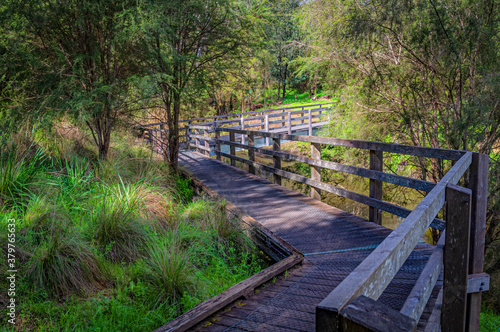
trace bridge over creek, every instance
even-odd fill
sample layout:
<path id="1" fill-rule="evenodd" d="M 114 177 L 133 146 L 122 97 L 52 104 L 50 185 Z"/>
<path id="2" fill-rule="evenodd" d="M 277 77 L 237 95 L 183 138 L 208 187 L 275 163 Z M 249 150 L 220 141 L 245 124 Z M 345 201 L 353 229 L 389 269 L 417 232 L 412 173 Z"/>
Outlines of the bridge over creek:
<path id="1" fill-rule="evenodd" d="M 249 232 L 277 262 L 273 265 L 200 305 L 161 327 L 157 331 L 437 331 L 479 331 L 481 292 L 489 289 L 489 276 L 483 272 L 488 166 L 488 156 L 473 152 L 427 148 L 375 142 L 347 140 L 312 136 L 313 128 L 323 125 L 327 118 L 328 109 L 320 105 L 315 108 L 294 111 L 285 109 L 232 115 L 235 119 L 204 118 L 186 123 L 184 139 L 189 150 L 180 151 L 180 164 L 206 194 L 227 199 L 231 210 L 238 211 Z M 384 172 L 383 153 L 411 155 L 424 160 L 449 160 L 450 168 L 438 183 L 425 181 Z M 340 146 L 364 150 L 370 157 L 369 169 L 322 160 L 321 151 L 323 146 Z M 370 194 L 366 196 L 321 181 L 322 168 L 370 178 Z M 383 182 L 416 189 L 428 193 L 412 211 L 383 200 Z M 321 202 L 321 191 L 329 192 L 368 205 L 370 210 L 368 221 Z M 311 142 L 311 156 L 302 156 L 281 151 L 281 142 L 286 141 Z M 311 165 L 311 174 L 307 177 L 280 169 L 282 160 L 302 162 Z M 309 185 L 311 189 L 309 197 L 280 186 L 283 177 Z M 382 211 L 405 218 L 394 231 L 381 225 Z M 436 246 L 423 242 L 422 237 L 429 227 L 443 231 Z M 162 128 L 153 130 L 154 124 L 149 127 L 151 140 L 155 148 L 162 148 Z M 272 156 L 273 166 L 265 165 L 256 161 L 255 154 Z M 256 175 L 264 172 L 272 175 L 271 182 Z M 292 134 L 305 128 L 308 135 Z M 245 164 L 248 172 L 234 166 Z M 245 150 L 246 154 L 237 154 L 236 149 Z M 255 144 L 260 136 L 262 144 Z"/>

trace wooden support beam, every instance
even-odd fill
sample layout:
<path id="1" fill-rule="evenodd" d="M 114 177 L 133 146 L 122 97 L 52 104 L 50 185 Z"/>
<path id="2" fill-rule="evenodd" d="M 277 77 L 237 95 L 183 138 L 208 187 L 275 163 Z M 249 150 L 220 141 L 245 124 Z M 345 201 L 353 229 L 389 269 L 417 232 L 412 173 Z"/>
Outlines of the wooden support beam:
<path id="1" fill-rule="evenodd" d="M 230 153 L 232 156 L 236 156 L 235 149 L 234 145 L 230 145 Z M 235 134 L 234 132 L 230 132 L 229 137 L 230 135 L 230 140 L 231 142 L 235 142 Z M 231 162 L 230 160 L 231 166 L 236 166 L 236 164 L 235 159 L 231 158 Z"/>
<path id="2" fill-rule="evenodd" d="M 472 190 L 449 184 L 446 189 L 447 213 L 447 226 L 445 239 L 444 256 L 443 260 L 444 264 L 443 300 L 441 316 L 442 331 L 457 332 L 466 330 L 466 311 L 467 293 L 469 254 L 469 248 Z"/>
<path id="3" fill-rule="evenodd" d="M 308 112 L 308 134 L 309 136 L 313 136 L 312 125 L 312 110 L 309 109 Z"/>
<path id="4" fill-rule="evenodd" d="M 255 160 L 255 151 L 252 149 L 248 149 L 248 156 L 250 161 L 254 162 Z M 254 140 L 255 136 L 253 133 L 248 135 L 248 146 L 253 147 L 254 145 Z M 255 167 L 253 164 L 249 164 L 249 171 L 251 174 L 255 174 Z"/>
<path id="5" fill-rule="evenodd" d="M 195 129 L 195 143 L 198 147 L 199 146 L 201 145 L 199 137 L 200 136 L 199 133 L 200 135 L 199 129 Z M 196 152 L 200 153 L 200 149 L 198 148 L 196 148 Z"/>
<path id="6" fill-rule="evenodd" d="M 288 129 L 288 134 L 291 135 L 292 133 L 292 123 L 291 112 L 288 112 L 288 121 L 287 125 Z"/>
<path id="7" fill-rule="evenodd" d="M 245 130 L 245 120 L 242 116 L 240 119 L 241 126 L 241 130 Z M 245 144 L 245 134 L 241 134 L 241 143 L 244 144 Z"/>
<path id="8" fill-rule="evenodd" d="M 321 160 L 321 145 L 317 143 L 311 143 L 311 157 L 312 159 Z M 321 182 L 321 167 L 315 166 L 311 166 L 311 180 Z M 311 193 L 310 191 L 311 198 L 321 201 L 321 190 L 314 187 L 311 187 Z"/>
<path id="9" fill-rule="evenodd" d="M 269 116 L 267 113 L 265 116 L 265 131 L 268 132 L 269 132 Z M 266 146 L 269 146 L 270 145 L 269 138 L 270 137 L 266 137 L 265 142 L 266 140 Z"/>
<path id="10" fill-rule="evenodd" d="M 273 156 L 273 167 L 276 169 L 281 169 L 281 158 L 278 156 Z M 280 139 L 274 137 L 273 142 L 273 151 L 275 151 L 279 152 L 281 149 L 280 143 Z M 281 176 L 275 173 L 273 173 L 273 182 L 276 184 L 281 185 Z"/>
<path id="11" fill-rule="evenodd" d="M 188 152 L 190 149 L 190 139 L 191 141 L 190 134 L 190 129 L 189 125 L 190 123 L 186 125 L 186 145 Z"/>
<path id="12" fill-rule="evenodd" d="M 220 138 L 220 133 L 219 131 L 215 131 L 215 145 L 216 159 L 220 161 L 221 161 L 221 157 L 220 153 L 221 149 Z M 215 126 L 216 128 L 216 125 Z"/>
<path id="13" fill-rule="evenodd" d="M 204 143 L 205 146 L 208 150 L 209 151 L 205 150 L 205 154 L 206 156 L 210 156 L 210 141 L 209 132 L 206 128 L 206 130 L 204 130 L 204 138 L 205 136 Z"/>
<path id="14" fill-rule="evenodd" d="M 381 151 L 370 150 L 370 169 L 373 170 L 383 172 L 383 152 Z M 370 178 L 369 196 L 378 200 L 382 200 L 383 194 L 383 182 L 379 180 L 371 179 Z M 373 207 L 369 207 L 369 221 L 376 223 L 374 224 L 382 225 L 382 211 Z"/>
<path id="15" fill-rule="evenodd" d="M 471 218 L 469 265 L 469 274 L 483 273 L 484 261 L 485 235 L 486 227 L 486 217 L 488 186 L 488 178 L 489 156 L 484 154 L 474 153 L 472 157 L 472 162 L 469 174 L 469 187 L 472 191 Z M 481 303 L 481 293 L 469 294 L 467 304 L 467 319 L 469 331 L 478 331 L 479 327 Z"/>

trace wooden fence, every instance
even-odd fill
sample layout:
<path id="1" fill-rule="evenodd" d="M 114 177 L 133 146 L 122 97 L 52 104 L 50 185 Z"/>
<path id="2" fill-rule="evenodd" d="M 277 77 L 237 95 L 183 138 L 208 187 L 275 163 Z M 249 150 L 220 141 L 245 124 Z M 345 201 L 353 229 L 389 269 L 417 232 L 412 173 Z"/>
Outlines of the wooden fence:
<path id="1" fill-rule="evenodd" d="M 349 275 L 316 308 L 316 331 L 375 331 L 379 330 L 392 331 L 414 330 L 428 301 L 440 275 L 444 270 L 444 284 L 425 331 L 479 331 L 481 292 L 489 289 L 489 276 L 483 272 L 488 168 L 488 156 L 477 153 L 383 143 L 275 133 L 218 126 L 218 122 L 214 125 L 190 125 L 186 133 L 196 139 L 190 146 L 210 157 L 211 151 L 217 159 L 228 158 L 234 167 L 237 161 L 248 165 L 250 172 L 255 174 L 257 169 L 272 173 L 274 183 L 281 184 L 282 176 L 311 186 L 311 196 L 320 200 L 322 190 L 365 204 L 370 208 L 369 220 L 381 224 L 381 210 L 405 218 L 401 224 Z M 394 277 L 429 227 L 444 231 L 419 278 L 400 312 L 394 310 L 376 301 Z M 383 172 L 383 152 L 449 160 L 455 163 L 439 182 L 435 183 Z M 370 161 L 369 169 L 321 160 L 321 150 L 324 145 L 355 148 L 369 151 Z M 381 200 L 384 182 L 420 190 L 428 193 L 413 211 Z M 369 197 L 321 181 L 321 169 L 333 170 L 369 178 L 370 182 Z M 307 157 L 283 152 L 280 145 L 283 140 L 306 142 L 311 143 L 311 156 Z M 298 161 L 311 165 L 311 176 L 307 177 L 282 170 L 281 159 Z M 273 156 L 273 166 L 268 166 L 255 161 L 255 152 Z M 272 150 L 254 146 L 255 139 L 258 135 L 272 141 Z M 236 148 L 248 150 L 248 159 L 236 155 Z M 435 218 L 444 206 L 446 211 L 444 220 Z M 229 153 L 222 152 L 221 145 L 230 146 Z M 462 180 L 466 187 L 456 185 Z M 237 142 L 236 135 L 242 137 L 241 142 Z"/>
<path id="2" fill-rule="evenodd" d="M 289 135 L 297 128 L 303 129 L 309 124 L 320 121 L 321 114 L 327 110 L 332 103 L 325 103 L 302 106 L 288 107 L 269 110 L 265 110 L 215 116 L 187 119 L 179 121 L 180 127 L 179 132 L 182 133 L 179 137 L 184 144 L 188 138 L 187 129 L 193 125 L 227 127 L 238 129 L 259 128 L 262 130 L 270 130 L 279 127 L 288 128 Z M 146 124 L 135 127 L 145 132 L 145 137 L 151 144 L 154 151 L 160 153 L 164 147 L 165 136 L 168 131 L 166 121 L 160 123 Z"/>

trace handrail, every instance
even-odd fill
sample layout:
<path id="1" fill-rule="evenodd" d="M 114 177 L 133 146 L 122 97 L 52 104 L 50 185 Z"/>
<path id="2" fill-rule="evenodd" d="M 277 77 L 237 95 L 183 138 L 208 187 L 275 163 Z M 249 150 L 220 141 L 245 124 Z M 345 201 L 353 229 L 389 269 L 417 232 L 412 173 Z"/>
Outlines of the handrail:
<path id="1" fill-rule="evenodd" d="M 313 107 L 319 106 L 321 109 L 321 105 L 330 105 L 335 103 L 333 102 L 327 102 L 323 103 L 315 104 L 299 106 L 294 106 L 281 108 L 264 110 L 256 111 L 245 112 L 232 114 L 228 114 L 215 116 L 195 118 L 180 120 L 179 119 L 179 123 L 190 122 L 200 121 L 204 120 L 217 119 L 232 117 L 238 117 L 244 115 L 254 114 L 261 113 L 266 113 L 280 111 L 291 109 L 302 108 L 304 111 L 309 109 L 313 109 Z M 166 125 L 166 122 L 160 122 L 158 123 L 148 124 L 137 126 L 140 128 L 144 128 L 161 125 Z"/>

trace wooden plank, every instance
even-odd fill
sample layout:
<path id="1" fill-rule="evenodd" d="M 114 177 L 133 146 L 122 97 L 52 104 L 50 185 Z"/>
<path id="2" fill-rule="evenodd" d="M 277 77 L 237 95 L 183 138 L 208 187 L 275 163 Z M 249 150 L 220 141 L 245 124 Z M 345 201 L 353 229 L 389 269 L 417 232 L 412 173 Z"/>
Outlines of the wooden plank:
<path id="1" fill-rule="evenodd" d="M 440 293 L 439 293 L 437 298 L 432 312 L 429 318 L 426 326 L 424 331 L 427 332 L 437 332 L 441 331 L 441 312 L 443 296 L 443 290 L 441 289 Z"/>
<path id="2" fill-rule="evenodd" d="M 489 156 L 484 154 L 474 153 L 472 159 L 469 176 L 469 187 L 472 191 L 471 226 L 470 239 L 469 270 L 469 274 L 483 273 L 485 240 L 486 222 L 487 197 L 488 193 L 488 172 Z M 481 303 L 481 293 L 476 293 L 468 295 L 467 308 L 467 320 L 470 331 L 478 331 L 479 327 Z"/>
<path id="3" fill-rule="evenodd" d="M 215 133 L 215 145 L 216 159 L 220 161 L 221 161 L 221 157 L 220 153 L 221 149 L 220 138 L 220 133 L 221 132 L 217 131 Z"/>
<path id="4" fill-rule="evenodd" d="M 370 150 L 370 170 L 378 171 L 383 172 L 383 151 Z M 383 190 L 383 182 L 379 180 L 370 179 L 369 188 L 369 196 L 378 200 L 382 200 Z M 373 207 L 369 207 L 369 221 L 376 223 L 374 224 L 382 225 L 382 211 Z"/>
<path id="5" fill-rule="evenodd" d="M 367 196 L 328 184 L 322 182 L 314 181 L 309 178 L 299 175 L 281 170 L 255 162 L 252 164 L 258 169 L 262 169 L 268 172 L 278 174 L 283 177 L 312 186 L 319 189 L 347 198 L 366 205 L 376 207 L 376 208 L 404 218 L 410 215 L 412 211 L 389 203 L 371 198 Z M 445 229 L 445 222 L 439 219 L 433 219 L 430 227 L 441 230 Z M 248 164 L 251 162 L 243 158 L 226 154 L 221 152 L 221 155 L 227 156 L 229 158 Z"/>
<path id="6" fill-rule="evenodd" d="M 278 155 L 283 159 L 300 161 L 312 165 L 331 170 L 338 171 L 359 176 L 390 183 L 428 192 L 434 188 L 436 184 L 432 182 L 424 181 L 407 177 L 367 169 L 324 160 L 318 160 L 309 158 L 305 156 L 296 155 L 283 152 L 276 152 L 262 148 L 254 147 L 253 150 L 257 152 L 272 156 Z M 247 148 L 249 147 L 237 143 L 221 140 L 221 144 L 233 144 L 237 147 L 242 148 Z"/>
<path id="7" fill-rule="evenodd" d="M 433 289 L 438 279 L 442 269 L 443 263 L 443 248 L 445 244 L 445 232 L 443 232 L 438 242 L 411 292 L 400 311 L 401 313 L 414 319 L 417 321 L 419 320 L 431 295 Z"/>
<path id="8" fill-rule="evenodd" d="M 486 273 L 480 273 L 476 274 L 468 275 L 467 289 L 467 293 L 475 293 L 489 290 L 490 278 L 490 276 Z"/>
<path id="9" fill-rule="evenodd" d="M 417 322 L 413 319 L 404 315 L 397 311 L 383 304 L 364 296 L 360 296 L 354 300 L 341 312 L 342 318 L 342 331 L 363 332 L 385 332 L 389 331 L 394 332 L 405 332 L 412 331 Z M 324 331 L 317 326 L 316 331 Z"/>
<path id="10" fill-rule="evenodd" d="M 261 132 L 262 136 L 272 138 L 279 138 L 283 140 L 298 141 L 325 144 L 329 145 L 349 147 L 370 150 L 380 151 L 433 158 L 449 160 L 458 160 L 467 152 L 465 151 L 451 150 L 413 146 L 367 141 L 340 139 L 325 137 L 294 135 Z M 247 131 L 242 131 L 237 129 L 225 128 L 217 128 L 217 130 L 242 134 L 248 134 Z"/>
<path id="11" fill-rule="evenodd" d="M 263 270 L 239 283 L 214 297 L 198 305 L 194 308 L 154 331 L 156 332 L 180 332 L 185 331 L 194 326 L 211 315 L 233 302 L 237 299 L 251 292 L 257 287 L 261 285 L 290 268 L 298 264 L 304 259 L 302 255 L 294 254 L 289 257 Z"/>
<path id="12" fill-rule="evenodd" d="M 292 119 L 291 114 L 292 116 L 291 112 L 288 112 L 287 118 L 288 116 L 287 122 L 288 134 L 291 135 L 292 133 Z"/>
<path id="13" fill-rule="evenodd" d="M 312 143 L 311 146 L 311 157 L 312 159 L 321 160 L 321 145 L 316 143 Z M 311 166 L 311 180 L 319 182 L 321 182 L 321 168 L 317 166 Z M 310 194 L 311 198 L 321 201 L 321 190 L 316 188 L 317 187 L 311 187 L 311 191 Z"/>
<path id="14" fill-rule="evenodd" d="M 349 303 L 358 296 L 363 295 L 375 299 L 379 297 L 404 263 L 421 238 L 424 233 L 445 202 L 445 192 L 448 184 L 456 184 L 471 163 L 472 154 L 468 151 L 451 169 L 436 186 L 420 203 L 402 223 L 359 265 L 317 306 L 317 310 L 325 312 L 321 314 L 321 318 L 329 317 L 330 321 L 321 323 L 326 327 L 339 324 L 331 320 L 339 319 L 337 314 Z"/>
<path id="15" fill-rule="evenodd" d="M 312 128 L 312 117 L 311 110 L 308 110 L 308 132 L 309 136 L 312 136 L 313 135 Z"/>
<path id="16" fill-rule="evenodd" d="M 245 120 L 242 116 L 240 119 L 241 125 L 241 130 L 245 131 Z M 241 140 L 242 144 L 245 144 L 245 134 L 242 134 L 241 136 Z"/>
<path id="17" fill-rule="evenodd" d="M 273 167 L 276 169 L 281 169 L 281 158 L 278 156 L 273 156 Z M 280 139 L 274 138 L 273 141 L 273 151 L 278 152 L 281 150 L 280 141 Z M 273 173 L 273 182 L 276 184 L 281 185 L 281 177 L 278 173 Z"/>
<path id="18" fill-rule="evenodd" d="M 230 154 L 233 156 L 235 156 L 235 147 L 234 145 L 230 145 Z M 230 140 L 231 142 L 235 142 L 235 134 L 234 132 L 230 132 Z M 230 160 L 231 166 L 235 166 L 236 164 L 234 159 L 232 157 Z"/>
<path id="19" fill-rule="evenodd" d="M 270 128 L 269 127 L 269 117 L 267 114 L 265 117 L 265 130 L 268 134 Z M 266 140 L 266 146 L 267 146 L 271 145 L 269 143 L 269 136 L 262 135 L 266 137 L 265 142 Z M 280 137 L 276 137 L 274 138 L 278 138 Z"/>
<path id="20" fill-rule="evenodd" d="M 255 160 L 255 151 L 252 149 L 248 149 L 248 156 L 250 161 L 254 162 Z M 253 147 L 254 145 L 254 138 L 255 138 L 254 134 L 249 134 L 248 137 L 248 146 Z M 254 174 L 255 174 L 255 168 L 252 163 L 252 165 L 249 165 L 249 173 Z"/>
<path id="21" fill-rule="evenodd" d="M 210 150 L 211 152 L 210 146 L 210 142 L 209 144 L 210 139 L 208 130 L 205 130 L 204 133 L 204 144 L 206 149 L 205 150 L 205 154 L 206 156 L 210 156 Z"/>
<path id="22" fill-rule="evenodd" d="M 465 331 L 466 321 L 467 281 L 468 274 L 471 208 L 471 202 L 472 190 L 453 185 L 448 185 L 446 190 L 447 212 L 447 228 L 445 242 L 443 262 L 444 266 L 443 301 L 441 315 L 442 331 Z"/>

